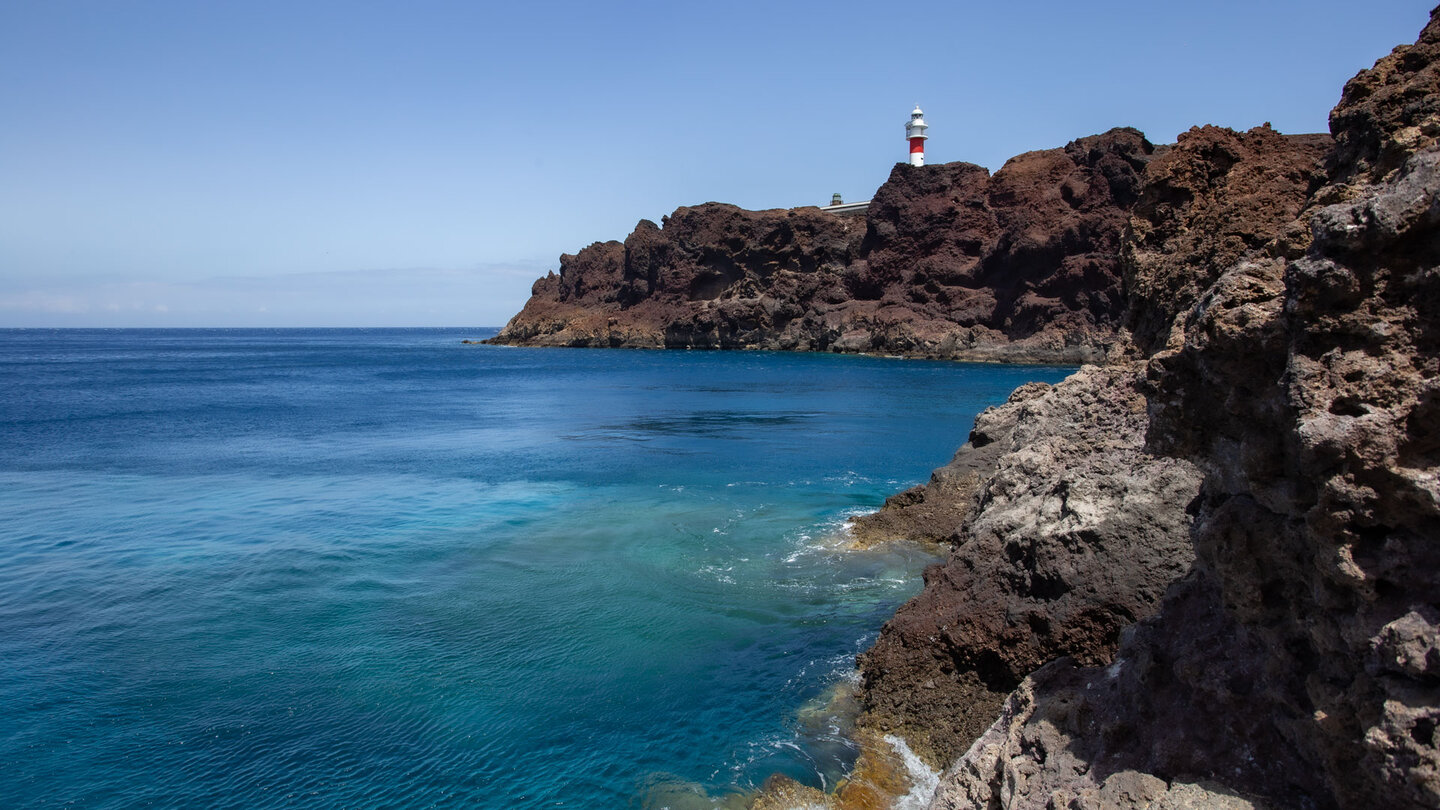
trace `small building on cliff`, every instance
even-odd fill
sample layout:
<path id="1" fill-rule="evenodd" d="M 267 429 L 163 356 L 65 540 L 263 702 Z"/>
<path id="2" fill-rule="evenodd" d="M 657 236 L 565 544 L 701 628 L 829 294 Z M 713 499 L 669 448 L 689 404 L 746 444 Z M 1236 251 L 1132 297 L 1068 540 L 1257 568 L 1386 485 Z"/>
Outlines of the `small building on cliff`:
<path id="1" fill-rule="evenodd" d="M 829 205 L 823 206 L 821 210 L 838 215 L 863 215 L 867 212 L 871 201 L 867 200 L 854 203 L 844 203 L 840 193 L 834 193 Z"/>
<path id="2" fill-rule="evenodd" d="M 927 133 L 928 127 L 923 118 L 923 112 L 917 103 L 906 125 L 906 139 L 909 150 L 909 165 L 920 167 L 924 165 L 924 142 L 929 139 Z M 822 206 L 821 210 L 838 215 L 864 215 L 868 210 L 870 200 L 854 203 L 844 203 L 840 193 L 834 193 L 830 205 Z"/>

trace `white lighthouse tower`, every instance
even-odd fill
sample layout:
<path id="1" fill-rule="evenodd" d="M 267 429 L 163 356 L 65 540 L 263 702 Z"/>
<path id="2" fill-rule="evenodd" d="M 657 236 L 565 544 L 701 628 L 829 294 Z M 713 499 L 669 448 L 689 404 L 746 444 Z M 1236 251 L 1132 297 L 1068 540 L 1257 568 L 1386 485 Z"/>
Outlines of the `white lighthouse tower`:
<path id="1" fill-rule="evenodd" d="M 923 119 L 923 113 L 918 104 L 911 113 L 911 117 L 906 126 L 906 137 L 909 143 L 910 165 L 915 166 L 924 166 L 924 142 L 928 137 L 925 133 L 928 128 Z"/>

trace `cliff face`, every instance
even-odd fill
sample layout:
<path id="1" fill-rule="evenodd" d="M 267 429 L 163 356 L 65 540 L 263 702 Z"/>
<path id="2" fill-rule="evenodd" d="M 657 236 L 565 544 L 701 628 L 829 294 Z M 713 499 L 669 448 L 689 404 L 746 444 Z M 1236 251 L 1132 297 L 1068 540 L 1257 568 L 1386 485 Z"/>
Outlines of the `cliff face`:
<path id="1" fill-rule="evenodd" d="M 1136 129 L 1117 129 L 1054 149 L 1012 157 L 992 178 L 969 164 L 945 164 L 919 169 L 899 165 L 872 200 L 862 252 L 864 263 L 860 293 L 893 308 L 897 328 L 877 341 L 873 330 L 854 348 L 871 351 L 899 350 L 946 357 L 1103 360 L 1113 353 L 1124 308 L 1118 255 L 1128 210 L 1134 203 L 1153 148 Z"/>
<path id="2" fill-rule="evenodd" d="M 897 353 L 963 359 L 1062 362 L 1102 361 L 1114 354 L 1124 311 L 1119 253 L 1129 208 L 1135 203 L 1152 146 L 1134 129 L 1118 129 L 1055 149 L 1017 156 L 993 176 L 974 164 L 898 165 L 874 197 L 865 221 L 808 208 L 754 212 L 714 203 L 679 209 L 658 226 L 643 220 L 624 242 L 599 243 L 561 259 L 560 271 L 536 282 L 526 306 L 492 342 L 527 345 L 736 348 Z"/>
<path id="3" fill-rule="evenodd" d="M 1091 666 L 1110 662 L 1124 628 L 1159 611 L 1161 595 L 1193 562 L 1191 520 L 1201 478 L 1192 463 L 1158 458 L 1144 447 L 1150 422 L 1141 390 L 1147 372 L 1137 361 L 1083 372 L 1042 395 L 1023 388 L 1009 404 L 979 417 L 971 442 L 926 485 L 892 498 L 880 512 L 855 521 L 858 537 L 896 536 L 953 543 L 949 564 L 930 573 L 922 595 L 902 608 L 861 662 L 868 724 L 905 735 L 939 767 L 963 753 L 994 717 L 1006 695 L 1039 665 L 1065 655 Z M 1244 133 L 1210 127 L 1193 130 L 1149 163 L 1121 249 L 1132 304 L 1122 317 L 1135 325 L 1138 342 L 1163 344 L 1172 331 L 1171 322 L 1222 272 L 1216 262 L 1259 250 L 1300 211 L 1320 172 L 1326 136 L 1282 136 L 1264 127 Z M 932 709 L 938 694 L 952 693 L 939 720 Z"/>
<path id="4" fill-rule="evenodd" d="M 1152 444 L 1157 451 L 1190 457 L 1206 470 L 1206 493 L 1194 536 L 1199 560 L 1192 589 L 1207 595 L 1201 606 L 1223 613 L 1259 645 L 1254 661 L 1266 669 L 1248 698 L 1269 710 L 1248 726 L 1283 739 L 1323 781 L 1319 795 L 1348 806 L 1440 806 L 1440 762 L 1434 730 L 1440 722 L 1440 447 L 1435 394 L 1440 390 L 1440 125 L 1440 16 L 1439 9 L 1415 45 L 1399 49 L 1348 83 L 1330 120 L 1337 144 L 1326 165 L 1330 182 L 1314 194 L 1305 218 L 1314 239 L 1303 256 L 1268 258 L 1231 267 L 1187 319 L 1184 347 L 1152 359 Z M 1255 392 L 1244 400 L 1217 392 L 1243 388 Z"/>
<path id="5" fill-rule="evenodd" d="M 926 571 L 924 591 L 900 609 L 862 659 L 863 734 L 900 733 L 930 763 L 948 766 L 932 808 L 1347 807 L 1440 807 L 1440 222 L 1440 8 L 1420 36 L 1348 82 L 1330 120 L 1333 138 L 1199 127 L 1159 150 L 1128 129 L 1017 157 L 992 177 L 975 165 L 897 166 L 862 223 L 810 209 L 753 213 L 714 204 L 678 211 L 660 227 L 644 222 L 629 239 L 566 256 L 499 340 L 550 345 L 700 346 L 894 352 L 969 359 L 1103 361 L 1054 386 L 1028 385 L 978 419 L 969 443 L 925 485 L 898 495 L 854 526 L 858 538 L 910 537 L 952 544 L 949 561 Z"/>
<path id="6" fill-rule="evenodd" d="M 1134 210 L 1122 252 L 1129 311 L 1126 321 L 1139 348 L 1146 353 L 1178 344 L 1184 333 L 1173 328 L 1178 314 L 1191 308 L 1222 271 L 1248 253 L 1261 249 L 1298 216 L 1308 194 L 1323 181 L 1322 161 L 1332 140 L 1326 135 L 1281 136 L 1266 125 L 1243 133 L 1212 126 L 1197 127 L 1179 136 L 1177 146 L 1160 155 L 1147 167 L 1145 192 Z M 1301 251 L 1308 242 L 1308 230 L 1298 229 L 1288 235 Z"/>
<path id="7" fill-rule="evenodd" d="M 801 350 L 825 347 L 813 341 L 834 339 L 825 317 L 835 305 L 852 299 L 847 271 L 857 255 L 864 232 L 863 220 L 821 213 L 819 209 L 748 211 L 729 205 L 713 203 L 678 209 L 659 226 L 644 219 L 624 242 L 595 243 L 574 255 L 561 256 L 560 272 L 536 281 L 529 301 L 493 342 L 523 345 L 701 348 L 740 348 L 759 345 Z"/>
<path id="8" fill-rule="evenodd" d="M 1133 214 L 1126 278 L 1134 293 L 1128 318 L 1151 357 L 1131 364 L 1083 372 L 1042 394 L 1022 394 L 1009 446 L 963 508 L 946 512 L 958 543 L 947 565 L 928 573 L 924 592 L 900 611 L 862 662 L 869 724 L 915 731 L 940 761 L 958 753 L 931 807 L 1440 807 L 1440 327 L 1440 17 L 1438 8 L 1415 46 L 1402 47 L 1350 81 L 1330 119 L 1335 142 L 1315 183 L 1310 161 L 1262 130 L 1244 134 L 1198 129 L 1153 163 Z M 908 509 L 946 494 L 933 484 L 894 506 Z M 928 718 L 923 696 L 931 692 L 968 699 L 942 699 Z M 998 706 L 998 719 L 979 732 L 986 711 Z"/>
<path id="9" fill-rule="evenodd" d="M 964 752 L 992 721 L 1006 697 L 1031 671 L 1065 654 L 1091 666 L 1110 663 L 1124 627 L 1156 612 L 1167 587 L 1187 570 L 1193 560 L 1186 507 L 1196 496 L 1201 476 L 1190 463 L 1144 453 L 1145 401 L 1138 389 L 1140 377 L 1135 366 L 1088 367 L 1052 388 L 1038 384 L 1019 389 L 1007 404 L 980 416 L 971 444 L 956 461 L 998 445 L 1000 452 L 968 515 L 954 529 L 955 550 L 947 564 L 926 570 L 924 591 L 900 609 L 861 661 L 867 727 L 898 733 L 933 764 L 945 763 Z"/>

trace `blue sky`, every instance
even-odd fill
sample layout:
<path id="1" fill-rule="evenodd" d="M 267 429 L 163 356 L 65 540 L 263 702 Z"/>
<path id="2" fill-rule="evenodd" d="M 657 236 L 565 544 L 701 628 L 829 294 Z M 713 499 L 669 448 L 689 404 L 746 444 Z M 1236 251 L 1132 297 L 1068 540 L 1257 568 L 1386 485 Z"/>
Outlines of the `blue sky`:
<path id="1" fill-rule="evenodd" d="M 1407 0 L 1276 2 L 792 2 L 656 3 L 536 2 L 148 2 L 144 0 L 0 0 L 0 326 L 500 325 L 523 304 L 532 280 L 592 241 L 624 238 L 638 220 L 710 200 L 768 208 L 867 198 L 906 154 L 902 128 L 914 103 L 923 105 L 929 125 L 928 162 L 971 161 L 996 170 L 1009 157 L 1122 125 L 1136 126 L 1159 144 L 1202 122 L 1244 129 L 1269 121 L 1282 132 L 1322 131 L 1344 81 L 1399 44 L 1412 42 L 1428 18 L 1430 3 Z"/>

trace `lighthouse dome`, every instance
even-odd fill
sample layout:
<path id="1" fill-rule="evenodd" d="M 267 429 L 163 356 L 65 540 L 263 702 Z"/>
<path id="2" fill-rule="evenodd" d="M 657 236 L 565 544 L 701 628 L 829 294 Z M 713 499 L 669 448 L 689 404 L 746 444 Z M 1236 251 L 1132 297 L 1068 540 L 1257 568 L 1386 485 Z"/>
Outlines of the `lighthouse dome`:
<path id="1" fill-rule="evenodd" d="M 911 113 L 911 116 L 917 118 L 923 115 L 921 108 L 917 105 Z"/>

